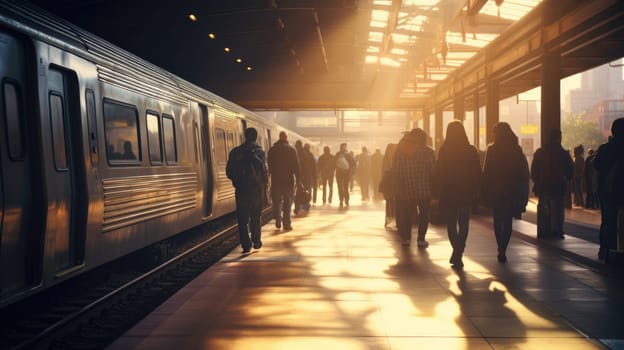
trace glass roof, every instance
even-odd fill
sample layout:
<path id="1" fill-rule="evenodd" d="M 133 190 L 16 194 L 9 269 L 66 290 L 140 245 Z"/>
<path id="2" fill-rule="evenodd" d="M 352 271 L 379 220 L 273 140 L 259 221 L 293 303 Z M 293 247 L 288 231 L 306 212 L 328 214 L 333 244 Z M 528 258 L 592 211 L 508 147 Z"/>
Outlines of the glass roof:
<path id="1" fill-rule="evenodd" d="M 482 48 L 486 46 L 511 25 L 532 10 L 542 0 L 487 0 L 481 8 L 470 15 L 464 1 L 444 0 L 373 0 L 369 28 L 366 63 L 404 71 L 407 78 L 401 96 L 408 97 L 424 94 L 438 82 L 445 79 L 450 72 L 462 65 Z"/>

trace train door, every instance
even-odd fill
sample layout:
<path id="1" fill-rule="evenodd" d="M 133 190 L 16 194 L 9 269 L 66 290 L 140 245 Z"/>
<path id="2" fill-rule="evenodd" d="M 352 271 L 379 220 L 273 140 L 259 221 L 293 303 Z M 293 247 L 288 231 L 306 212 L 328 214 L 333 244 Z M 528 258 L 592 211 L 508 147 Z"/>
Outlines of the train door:
<path id="1" fill-rule="evenodd" d="M 87 208 L 85 169 L 82 136 L 82 121 L 79 105 L 79 89 L 76 74 L 72 71 L 50 67 L 48 74 L 48 88 L 47 92 L 49 113 L 53 167 L 48 178 L 48 184 L 51 188 L 51 195 L 50 202 L 56 201 L 57 214 L 54 241 L 54 257 L 56 272 L 62 272 L 82 264 L 84 260 Z"/>
<path id="2" fill-rule="evenodd" d="M 214 188 L 211 155 L 210 131 L 209 116 L 209 112 L 206 105 L 200 104 L 200 121 L 199 130 L 195 130 L 195 134 L 199 136 L 199 162 L 201 169 L 200 173 L 203 191 L 203 217 L 209 217 L 212 213 Z"/>
<path id="3" fill-rule="evenodd" d="M 27 75 L 26 67 L 33 64 L 32 55 L 25 45 L 15 37 L 0 31 L 0 299 L 37 283 L 41 280 L 44 235 L 43 222 L 43 194 L 40 178 L 41 170 L 38 153 L 37 128 L 35 109 L 36 91 L 33 87 L 31 75 Z"/>

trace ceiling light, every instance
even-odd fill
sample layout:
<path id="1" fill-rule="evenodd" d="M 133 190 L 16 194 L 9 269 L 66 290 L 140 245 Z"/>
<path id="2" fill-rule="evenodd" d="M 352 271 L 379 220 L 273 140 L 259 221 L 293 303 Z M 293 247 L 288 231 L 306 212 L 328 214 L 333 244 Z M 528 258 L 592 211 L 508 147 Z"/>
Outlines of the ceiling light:
<path id="1" fill-rule="evenodd" d="M 193 14 L 189 14 L 188 18 L 192 21 L 194 22 L 197 21 L 197 17 Z"/>
<path id="2" fill-rule="evenodd" d="M 237 58 L 234 60 L 238 63 L 242 63 L 242 58 Z"/>
<path id="3" fill-rule="evenodd" d="M 224 50 L 226 52 L 230 52 L 231 51 L 229 47 L 225 47 Z"/>
<path id="4" fill-rule="evenodd" d="M 210 39 L 215 39 L 216 37 L 217 36 L 213 33 L 209 33 L 208 36 Z"/>
<path id="5" fill-rule="evenodd" d="M 247 71 L 251 71 L 252 69 L 252 67 L 251 66 L 247 66 L 246 69 Z"/>

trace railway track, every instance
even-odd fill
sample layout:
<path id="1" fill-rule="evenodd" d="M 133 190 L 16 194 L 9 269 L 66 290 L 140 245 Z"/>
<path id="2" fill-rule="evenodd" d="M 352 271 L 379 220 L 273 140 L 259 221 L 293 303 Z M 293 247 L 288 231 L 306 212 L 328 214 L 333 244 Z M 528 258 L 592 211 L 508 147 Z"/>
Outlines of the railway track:
<path id="1" fill-rule="evenodd" d="M 185 243 L 185 248 L 176 248 L 174 253 L 161 253 L 165 255 L 175 255 L 162 263 L 146 265 L 144 259 L 129 259 L 88 274 L 79 281 L 60 286 L 43 295 L 38 295 L 8 310 L 3 310 L 0 322 L 0 349 L 101 349 L 108 345 L 168 298 L 205 270 L 215 263 L 237 246 L 239 242 L 235 220 L 233 215 L 221 221 L 219 226 L 204 228 L 210 232 L 192 233 Z M 270 210 L 264 210 L 263 215 L 263 223 L 270 221 Z M 166 246 L 159 246 L 158 250 L 167 250 Z"/>

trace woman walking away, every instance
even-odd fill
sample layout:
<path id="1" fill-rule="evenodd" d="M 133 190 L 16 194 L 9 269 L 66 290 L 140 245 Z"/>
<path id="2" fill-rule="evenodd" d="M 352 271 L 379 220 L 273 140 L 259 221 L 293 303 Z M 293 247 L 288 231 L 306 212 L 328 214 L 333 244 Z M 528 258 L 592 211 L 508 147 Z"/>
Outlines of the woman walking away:
<path id="1" fill-rule="evenodd" d="M 475 147 L 470 145 L 462 122 L 457 119 L 448 124 L 446 132 L 446 139 L 440 148 L 437 165 L 436 177 L 440 194 L 439 202 L 440 208 L 444 210 L 449 240 L 453 249 L 450 261 L 454 268 L 463 268 L 462 258 L 468 233 L 471 209 L 477 202 L 481 172 L 479 156 Z"/>
<path id="2" fill-rule="evenodd" d="M 493 221 L 494 231 L 498 248 L 497 260 L 501 263 L 507 262 L 506 251 L 512 232 L 512 217 L 519 217 L 525 210 L 528 201 L 529 187 L 529 172 L 527 160 L 518 144 L 518 139 L 507 123 L 502 122 L 495 125 L 493 130 L 494 142 L 487 149 L 483 173 L 483 197 L 485 204 L 493 209 Z"/>

